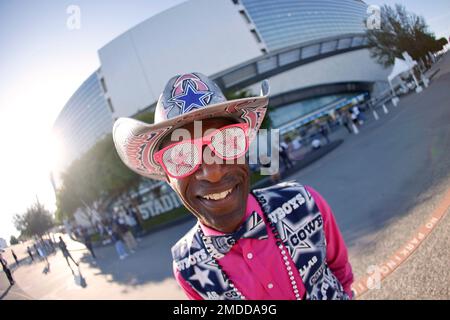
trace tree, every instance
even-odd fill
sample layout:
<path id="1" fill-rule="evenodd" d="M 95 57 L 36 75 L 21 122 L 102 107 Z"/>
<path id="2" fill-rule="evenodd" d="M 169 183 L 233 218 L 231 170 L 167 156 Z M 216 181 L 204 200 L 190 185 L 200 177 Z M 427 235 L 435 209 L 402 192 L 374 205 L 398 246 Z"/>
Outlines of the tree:
<path id="1" fill-rule="evenodd" d="M 81 157 L 73 162 L 69 167 L 62 175 L 62 186 L 56 193 L 57 206 L 56 217 L 59 222 L 66 218 L 72 218 L 76 210 L 80 208 L 89 213 L 89 209 L 96 201 L 100 201 L 99 206 L 101 206 L 101 202 L 112 198 L 116 198 L 123 194 L 127 194 L 137 187 L 141 181 L 141 177 L 126 167 L 119 157 L 114 146 L 112 135 L 109 134 L 97 143 Z"/>
<path id="2" fill-rule="evenodd" d="M 422 59 L 426 63 L 426 57 L 429 52 L 436 52 L 441 50 L 443 46 L 435 38 L 434 34 L 428 31 L 428 27 L 423 17 L 407 11 L 404 6 L 396 4 L 394 8 L 385 4 L 381 9 L 381 29 L 367 30 L 368 44 L 370 46 L 371 54 L 378 62 L 386 67 L 393 64 L 396 57 L 402 57 L 403 52 L 408 52 L 414 60 Z"/>
<path id="3" fill-rule="evenodd" d="M 17 214 L 14 217 L 14 224 L 17 230 L 21 232 L 21 236 L 28 237 L 36 236 L 41 237 L 50 229 L 53 227 L 53 220 L 52 216 L 48 210 L 37 200 L 31 207 L 29 207 L 23 215 Z"/>
<path id="4" fill-rule="evenodd" d="M 440 49 L 441 51 L 444 47 L 445 46 L 448 44 L 448 40 L 444 37 L 441 38 L 437 40 L 437 41 L 439 45 L 439 47 L 441 47 L 441 49 Z"/>
<path id="5" fill-rule="evenodd" d="M 10 245 L 14 245 L 19 243 L 18 239 L 14 236 L 12 235 L 10 238 Z"/>
<path id="6" fill-rule="evenodd" d="M 150 124 L 154 122 L 154 111 L 149 111 L 137 115 L 136 117 L 135 115 L 135 119 L 145 122 Z"/>
<path id="7" fill-rule="evenodd" d="M 252 95 L 250 91 L 246 89 L 243 90 L 237 91 L 231 90 L 224 93 L 225 96 L 227 100 L 233 100 L 245 98 L 253 96 Z"/>

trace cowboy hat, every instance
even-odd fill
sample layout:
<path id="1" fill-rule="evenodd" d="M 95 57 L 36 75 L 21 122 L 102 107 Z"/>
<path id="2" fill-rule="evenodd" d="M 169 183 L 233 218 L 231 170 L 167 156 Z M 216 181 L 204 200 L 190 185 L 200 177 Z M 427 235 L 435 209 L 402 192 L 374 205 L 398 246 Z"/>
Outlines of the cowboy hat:
<path id="1" fill-rule="evenodd" d="M 163 92 L 160 96 L 155 109 L 154 123 L 150 124 L 130 118 L 120 118 L 116 120 L 113 129 L 113 138 L 116 149 L 122 161 L 133 171 L 143 176 L 154 179 L 165 180 L 166 175 L 162 168 L 153 158 L 153 154 L 158 151 L 161 141 L 174 130 L 191 122 L 208 118 L 224 117 L 233 119 L 237 122 L 244 122 L 248 124 L 250 129 L 250 141 L 254 138 L 264 118 L 267 109 L 269 88 L 267 80 L 261 82 L 261 95 L 257 97 L 252 97 L 233 100 L 227 100 L 217 84 L 204 75 L 198 72 L 174 76 L 168 82 Z"/>

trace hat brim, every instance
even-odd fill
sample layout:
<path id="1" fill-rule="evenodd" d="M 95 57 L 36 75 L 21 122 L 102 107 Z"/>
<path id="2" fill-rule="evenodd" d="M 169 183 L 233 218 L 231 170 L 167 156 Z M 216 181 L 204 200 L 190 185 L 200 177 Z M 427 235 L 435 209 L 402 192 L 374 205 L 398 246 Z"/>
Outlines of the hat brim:
<path id="1" fill-rule="evenodd" d="M 268 101 L 268 95 L 246 98 L 228 101 L 198 109 L 190 112 L 156 124 L 149 124 L 130 118 L 119 118 L 115 123 L 113 129 L 113 138 L 116 149 L 121 159 L 130 169 L 139 174 L 146 177 L 159 180 L 166 180 L 166 175 L 161 166 L 153 160 L 153 154 L 159 150 L 159 145 L 164 138 L 174 130 L 194 121 L 205 120 L 203 119 L 225 117 L 234 119 L 238 122 L 244 122 L 248 124 L 250 129 L 250 142 L 254 138 L 262 123 L 267 109 Z"/>

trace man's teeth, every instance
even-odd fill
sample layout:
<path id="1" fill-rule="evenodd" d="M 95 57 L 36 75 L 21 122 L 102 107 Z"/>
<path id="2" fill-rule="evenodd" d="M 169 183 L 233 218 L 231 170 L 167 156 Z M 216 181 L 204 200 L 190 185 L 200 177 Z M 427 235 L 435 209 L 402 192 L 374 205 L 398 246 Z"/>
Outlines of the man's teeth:
<path id="1" fill-rule="evenodd" d="M 202 197 L 208 200 L 219 200 L 224 199 L 227 195 L 231 193 L 232 189 L 232 188 L 225 191 L 219 193 L 209 194 Z"/>

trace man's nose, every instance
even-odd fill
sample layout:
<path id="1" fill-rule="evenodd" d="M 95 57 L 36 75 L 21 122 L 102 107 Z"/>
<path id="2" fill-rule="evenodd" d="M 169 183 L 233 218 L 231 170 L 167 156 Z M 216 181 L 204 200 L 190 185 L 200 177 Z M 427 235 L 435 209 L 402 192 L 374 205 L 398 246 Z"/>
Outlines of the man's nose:
<path id="1" fill-rule="evenodd" d="M 201 164 L 197 172 L 196 173 L 196 177 L 198 180 L 202 180 L 207 181 L 211 183 L 216 183 L 220 181 L 224 175 L 225 173 L 224 166 L 219 163 L 215 162 L 210 164 L 204 163 Z"/>

